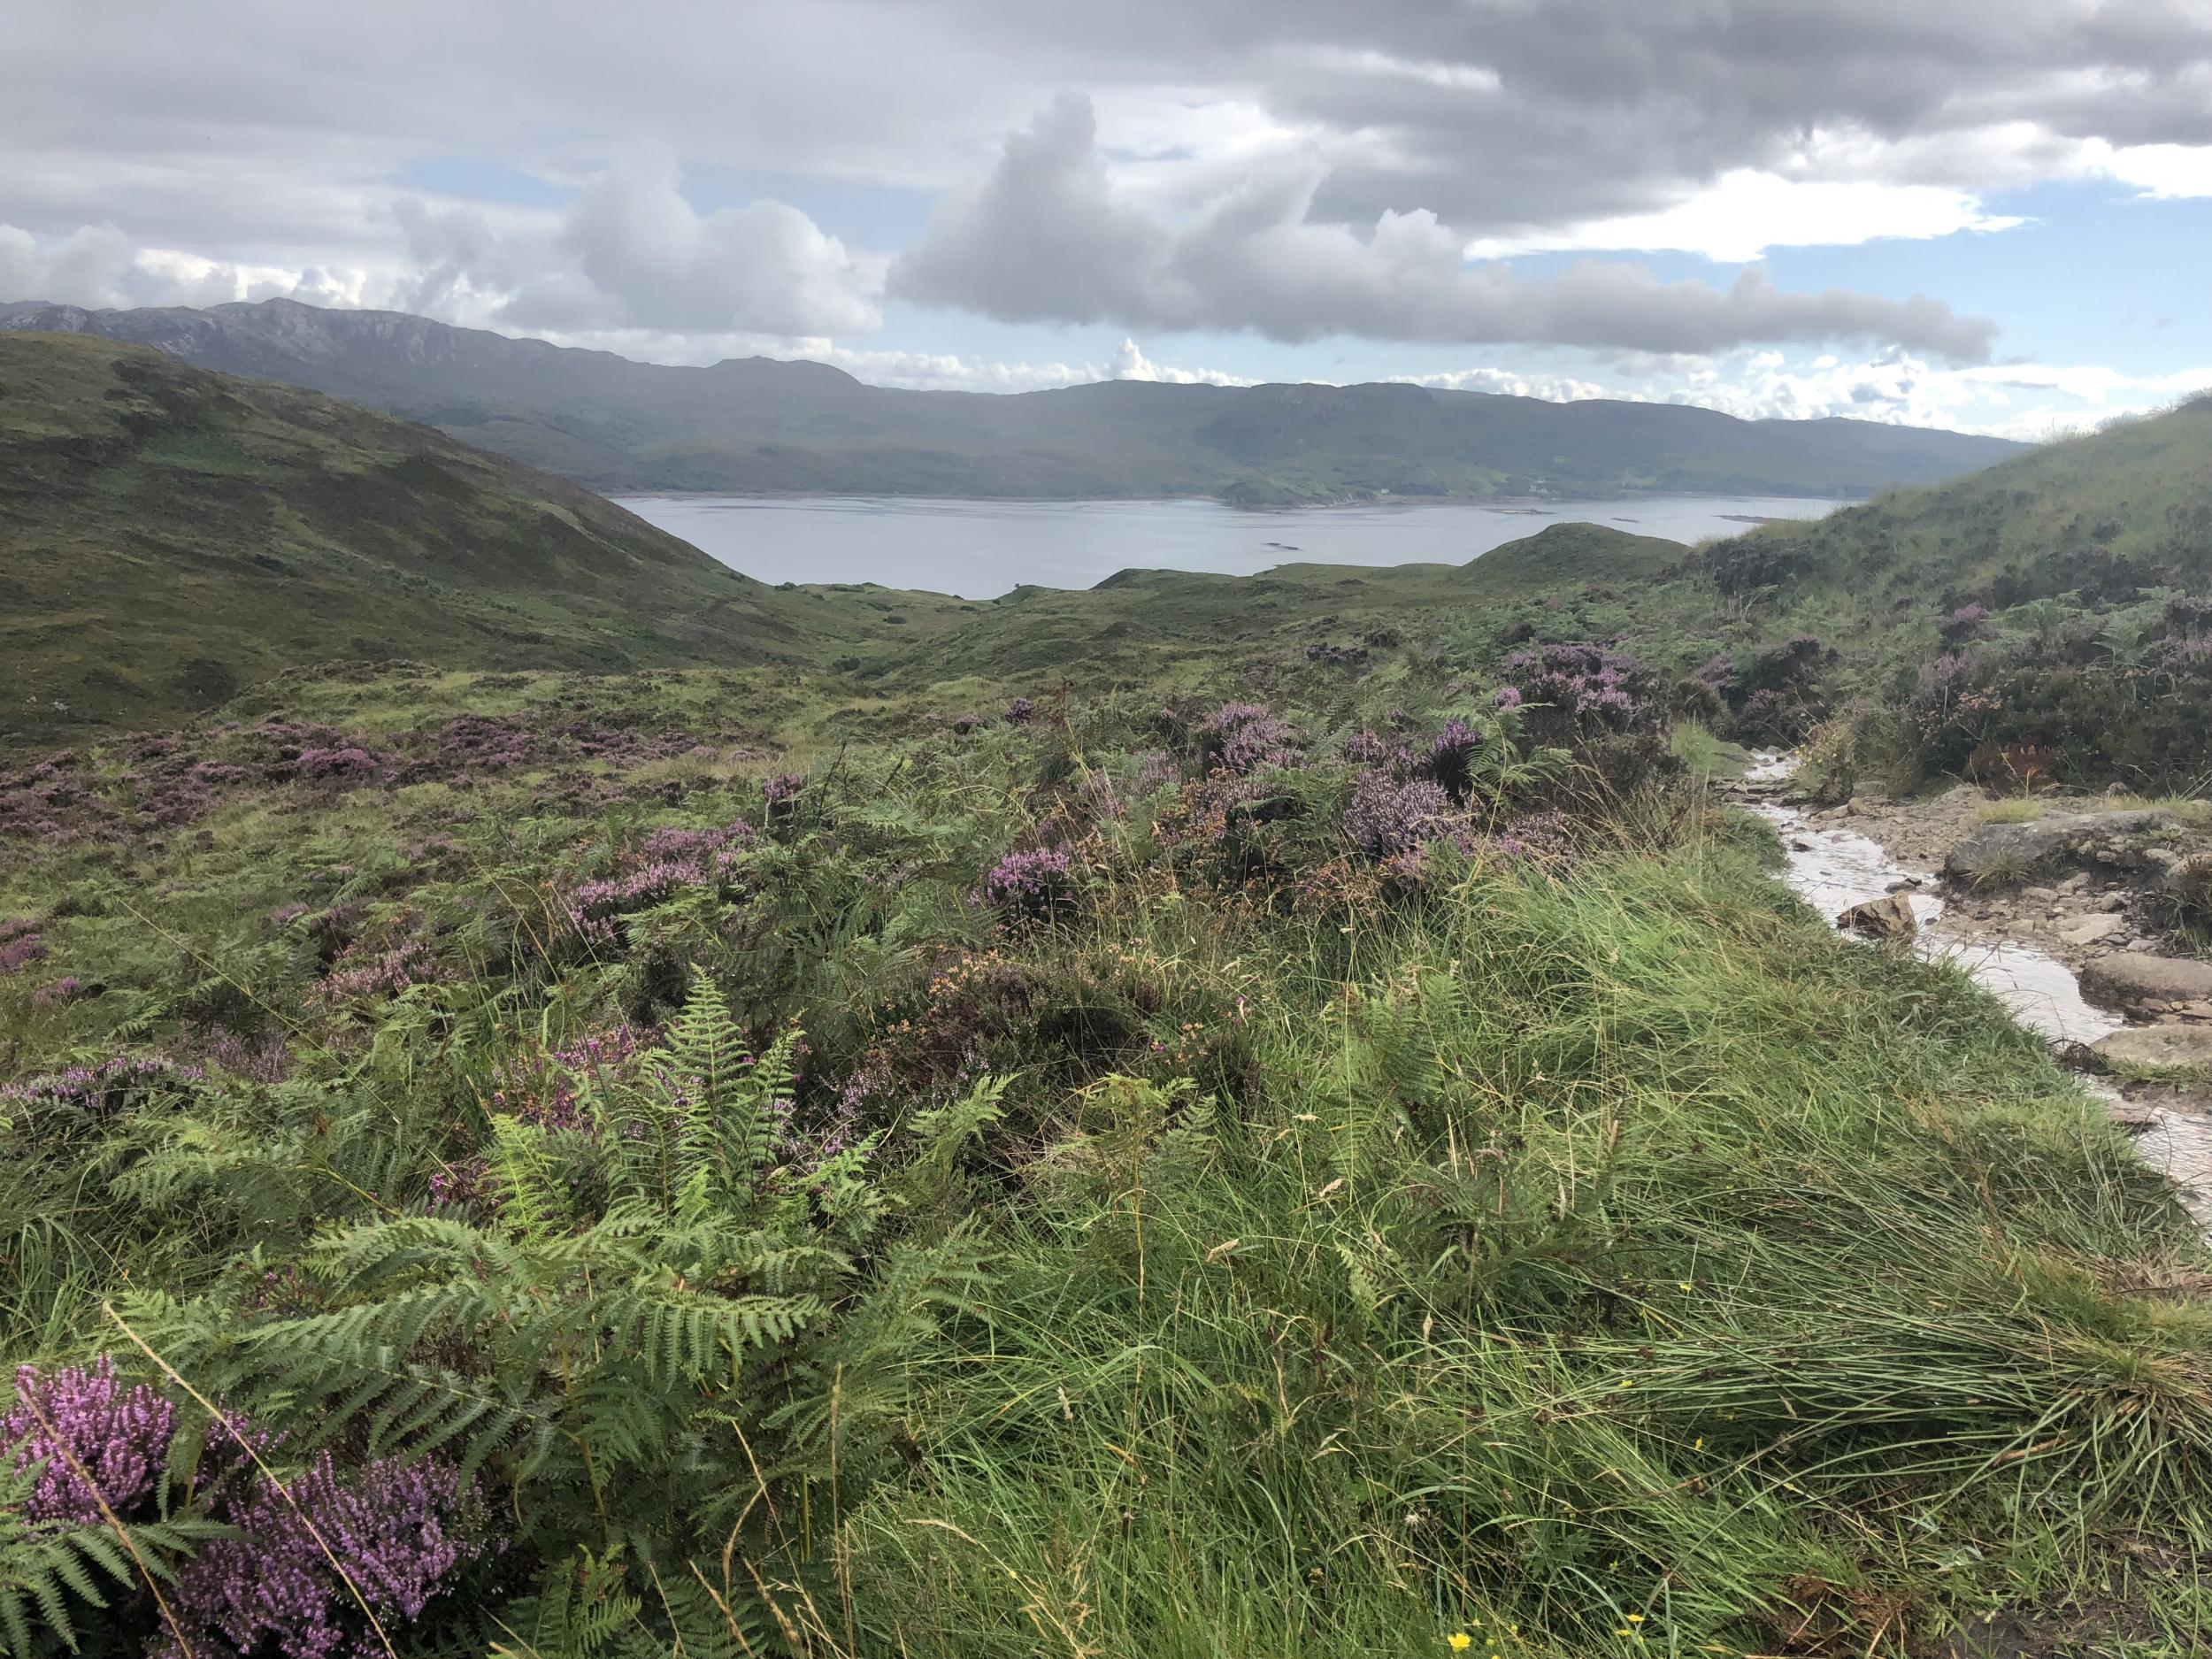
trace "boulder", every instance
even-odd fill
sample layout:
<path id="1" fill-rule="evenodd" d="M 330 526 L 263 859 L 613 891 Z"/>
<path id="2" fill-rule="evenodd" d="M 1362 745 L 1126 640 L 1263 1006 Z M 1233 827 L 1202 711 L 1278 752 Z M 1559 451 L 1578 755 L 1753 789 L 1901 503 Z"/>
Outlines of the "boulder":
<path id="1" fill-rule="evenodd" d="M 1880 898 L 1853 906 L 1838 915 L 1837 926 L 1844 931 L 1882 941 L 1910 941 L 1917 933 L 1917 919 L 1909 899 L 1902 893 L 1891 893 Z"/>
<path id="2" fill-rule="evenodd" d="M 2212 1025 L 2166 1023 L 2124 1029 L 2106 1036 L 2092 1046 L 2098 1056 L 2108 1064 L 2146 1068 L 2212 1068 Z"/>
<path id="3" fill-rule="evenodd" d="M 2124 915 L 2105 912 L 2080 918 L 2059 929 L 2059 939 L 2070 945 L 2083 948 L 2110 941 L 2128 932 L 2128 924 Z"/>
<path id="4" fill-rule="evenodd" d="M 1994 823 L 1978 826 L 1955 846 L 1945 859 L 1944 874 L 1954 880 L 1978 881 L 2001 874 L 2014 877 L 2072 862 L 2093 862 L 2139 868 L 2149 862 L 2147 841 L 2176 826 L 2172 812 L 2154 808 L 2106 812 L 2052 815 L 2023 824 Z"/>
<path id="5" fill-rule="evenodd" d="M 2186 958 L 2175 958 L 2131 951 L 2105 956 L 2085 965 L 2080 972 L 2080 988 L 2085 997 L 2106 1006 L 2125 1009 L 2150 1002 L 2185 1003 L 2212 997 L 2212 962 Z"/>

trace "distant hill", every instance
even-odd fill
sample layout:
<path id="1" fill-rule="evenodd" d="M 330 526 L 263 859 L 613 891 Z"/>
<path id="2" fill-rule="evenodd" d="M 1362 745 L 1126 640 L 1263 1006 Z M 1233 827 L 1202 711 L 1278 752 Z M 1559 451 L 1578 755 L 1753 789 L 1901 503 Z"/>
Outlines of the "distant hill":
<path id="1" fill-rule="evenodd" d="M 766 588 L 576 485 L 469 449 L 449 437 L 310 392 L 193 369 L 145 348 L 84 336 L 0 333 L 0 741 L 44 741 L 109 726 L 165 724 L 287 666 L 339 658 L 404 658 L 453 666 L 594 669 L 762 660 L 872 634 L 867 611 Z"/>
<path id="2" fill-rule="evenodd" d="M 143 344 L 198 366 L 284 380 L 434 425 L 465 441 L 605 490 L 694 490 L 1062 498 L 1212 495 L 1242 505 L 1279 505 L 1389 495 L 1471 498 L 1608 495 L 1637 491 L 1859 495 L 1951 477 L 2016 454 L 2020 445 L 1955 433 L 1839 419 L 1746 421 L 1697 408 L 1603 401 L 1566 403 L 1388 384 L 1227 388 L 1118 381 L 1010 396 L 874 388 L 823 364 L 749 358 L 700 368 L 654 365 L 387 312 L 325 310 L 276 299 L 210 308 L 95 311 L 33 302 L 0 306 L 0 328 L 84 333 Z"/>

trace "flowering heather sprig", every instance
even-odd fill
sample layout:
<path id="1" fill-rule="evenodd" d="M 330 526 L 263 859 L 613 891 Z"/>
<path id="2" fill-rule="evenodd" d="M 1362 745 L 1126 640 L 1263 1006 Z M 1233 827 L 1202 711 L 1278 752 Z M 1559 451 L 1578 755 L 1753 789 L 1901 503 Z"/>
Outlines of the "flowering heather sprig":
<path id="1" fill-rule="evenodd" d="M 41 934 L 33 932 L 19 934 L 0 944 L 0 974 L 14 974 L 35 962 L 44 958 L 49 952 Z"/>
<path id="2" fill-rule="evenodd" d="M 579 912 L 586 917 L 603 918 L 629 913 L 663 902 L 684 887 L 703 883 L 707 872 L 701 863 L 663 858 L 621 875 L 584 883 L 575 888 L 571 900 Z"/>
<path id="3" fill-rule="evenodd" d="M 1006 724 L 1017 726 L 1026 724 L 1034 717 L 1034 704 L 1030 698 L 1024 696 L 1015 698 L 1007 705 L 1002 712 L 1002 718 Z"/>
<path id="4" fill-rule="evenodd" d="M 984 901 L 1019 915 L 1041 916 L 1071 899 L 1071 858 L 1064 850 L 1036 849 L 1007 853 L 984 877 L 978 891 Z"/>
<path id="5" fill-rule="evenodd" d="M 1502 711 L 1518 708 L 1523 703 L 1523 695 L 1518 687 L 1509 685 L 1497 687 L 1493 699 L 1494 707 Z"/>
<path id="6" fill-rule="evenodd" d="M 624 1080 L 635 1073 L 647 1044 L 647 1034 L 626 1023 L 603 1032 L 592 1033 L 563 1048 L 539 1052 L 510 1065 L 502 1073 L 501 1083 L 492 1097 L 495 1109 L 545 1129 L 592 1133 L 594 1124 L 581 1104 L 580 1079 Z"/>
<path id="7" fill-rule="evenodd" d="M 382 1646 L 357 1624 L 353 1594 L 333 1570 L 325 1545 L 380 1620 L 412 1623 L 448 1584 L 461 1562 L 481 1555 L 484 1546 L 457 1524 L 468 1500 L 452 1467 L 439 1460 L 378 1460 L 344 1480 L 326 1450 L 280 1488 L 259 1478 L 223 1505 L 222 1517 L 237 1533 L 206 1545 L 179 1573 L 172 1600 L 193 1653 L 273 1654 L 280 1659 L 339 1659 L 377 1653 Z M 182 1659 L 173 1639 L 154 1652 L 164 1659 Z"/>
<path id="8" fill-rule="evenodd" d="M 1440 784 L 1430 779 L 1400 780 L 1383 771 L 1369 771 L 1359 778 L 1341 820 L 1344 832 L 1355 845 L 1371 856 L 1383 861 L 1414 853 L 1433 840 L 1448 839 L 1463 846 L 1471 836 L 1465 817 Z"/>
<path id="9" fill-rule="evenodd" d="M 0 1102 L 23 1106 L 34 1113 L 60 1110 L 109 1117 L 136 1097 L 165 1087 L 204 1082 L 205 1071 L 196 1065 L 180 1064 L 162 1056 L 115 1056 L 90 1066 L 73 1066 L 59 1072 L 44 1074 L 0 1087 Z"/>
<path id="10" fill-rule="evenodd" d="M 1295 729 L 1260 703 L 1233 703 L 1222 705 L 1196 728 L 1202 751 L 1217 769 L 1241 777 L 1264 766 L 1290 765 L 1297 761 L 1302 741 Z"/>
<path id="11" fill-rule="evenodd" d="M 85 982 L 74 976 L 64 976 L 37 988 L 33 998 L 35 1006 L 42 1009 L 68 1003 L 76 1000 L 86 993 Z"/>
<path id="12" fill-rule="evenodd" d="M 291 1073 L 292 1056 L 281 1038 L 268 1040 L 257 1048 L 234 1033 L 226 1030 L 188 1033 L 182 1046 L 222 1071 L 250 1082 L 272 1084 L 284 1080 Z"/>
<path id="13" fill-rule="evenodd" d="M 19 1473 L 38 1466 L 37 1479 L 25 1506 L 27 1519 L 98 1525 L 103 1521 L 98 1498 L 119 1517 L 127 1515 L 151 1494 L 159 1471 L 165 1466 L 174 1417 L 174 1406 L 143 1384 L 126 1388 L 117 1381 L 110 1357 L 103 1356 L 89 1368 L 68 1367 L 43 1374 L 33 1364 L 19 1365 L 14 1378 L 14 1408 L 0 1423 L 0 1455 Z"/>
<path id="14" fill-rule="evenodd" d="M 364 951 L 359 946 L 349 947 L 334 961 L 332 972 L 316 987 L 316 995 L 326 1002 L 336 1002 L 396 995 L 415 984 L 431 982 L 439 977 L 438 966 L 426 942 L 412 939 L 397 947 L 377 952 Z"/>
<path id="15" fill-rule="evenodd" d="M 1393 746 L 1382 738 L 1363 728 L 1349 734 L 1343 742 L 1344 758 L 1356 764 L 1372 767 L 1403 751 L 1394 751 Z"/>
<path id="16" fill-rule="evenodd" d="M 664 826 L 651 832 L 639 849 L 639 856 L 648 861 L 701 861 L 726 850 L 750 847 L 758 841 L 758 832 L 741 817 L 719 828 L 694 828 L 679 826 Z"/>
<path id="17" fill-rule="evenodd" d="M 1556 810 L 1524 815 L 1511 821 L 1501 834 L 1488 841 L 1489 850 L 1506 858 L 1531 859 L 1556 866 L 1571 866 L 1575 854 L 1574 827 L 1572 820 Z"/>

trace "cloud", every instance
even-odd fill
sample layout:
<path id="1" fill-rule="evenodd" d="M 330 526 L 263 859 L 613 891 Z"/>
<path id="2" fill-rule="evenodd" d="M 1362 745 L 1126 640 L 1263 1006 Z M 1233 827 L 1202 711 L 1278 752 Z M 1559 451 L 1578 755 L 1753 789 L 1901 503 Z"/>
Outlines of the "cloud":
<path id="1" fill-rule="evenodd" d="M 1393 377 L 1402 382 L 1433 388 L 1532 398 L 1561 403 L 1610 398 L 1645 401 L 1640 396 L 1625 393 L 1587 380 L 1566 375 L 1519 372 L 1492 366 Z"/>
<path id="2" fill-rule="evenodd" d="M 1560 250 L 1682 250 L 1726 264 L 1758 261 L 1775 247 L 1843 246 L 1886 238 L 1934 238 L 1962 232 L 1990 233 L 2013 228 L 2025 222 L 2017 217 L 1990 214 L 1976 193 L 1942 186 L 1869 180 L 1797 180 L 1750 168 L 1728 172 L 1686 198 L 1655 211 L 1528 229 L 1513 234 L 1477 238 L 1467 250 L 1473 257 L 1495 258 Z"/>
<path id="3" fill-rule="evenodd" d="M 181 306 L 200 307 L 242 300 L 291 296 L 316 303 L 348 303 L 355 299 L 355 290 L 344 277 L 319 270 L 293 271 L 214 261 L 178 250 L 141 247 L 112 224 L 86 225 L 62 237 L 42 239 L 17 226 L 0 223 L 0 298 L 33 297 L 96 309 Z"/>
<path id="4" fill-rule="evenodd" d="M 1961 361 L 1985 358 L 1994 326 L 1922 296 L 1902 302 L 1842 290 L 1785 294 L 1755 269 L 1724 288 L 1692 281 L 1663 282 L 1639 265 L 1587 261 L 1543 281 L 1499 265 L 1467 266 L 1463 239 L 1427 210 L 1383 212 L 1366 236 L 1311 217 L 1323 175 L 1309 164 L 1256 169 L 1179 222 L 1128 202 L 1115 192 L 1087 98 L 1065 93 L 1006 142 L 996 167 L 979 184 L 954 193 L 890 271 L 890 295 L 913 303 L 971 309 L 1003 320 L 1097 323 L 1173 330 L 1245 330 L 1296 343 L 1335 334 L 1426 342 L 1525 342 L 1706 353 L 1749 341 L 1863 338 L 1912 346 Z"/>
<path id="5" fill-rule="evenodd" d="M 2212 365 L 2153 375 L 2130 375 L 2100 366 L 2019 363 L 1946 367 L 1905 350 L 1893 348 L 1858 360 L 1828 353 L 1806 361 L 1773 349 L 1744 350 L 1706 358 L 1624 354 L 1615 361 L 1619 375 L 1612 383 L 1493 365 L 1402 377 L 1411 383 L 1440 388 L 1503 393 L 1565 403 L 1595 397 L 1692 405 L 1748 419 L 1849 419 L 1888 424 L 1945 427 L 2032 441 L 2094 426 L 2116 416 L 2154 410 L 2212 385 Z"/>
<path id="6" fill-rule="evenodd" d="M 795 207 L 767 198 L 702 215 L 681 195 L 677 165 L 666 156 L 630 160 L 589 176 L 566 210 L 511 212 L 502 226 L 479 208 L 434 204 L 412 196 L 395 204 L 392 216 L 405 235 L 413 268 L 404 296 L 409 308 L 447 313 L 472 303 L 502 325 L 563 332 L 624 330 L 710 334 L 741 331 L 795 336 L 868 332 L 879 326 L 883 258 L 849 250 Z"/>

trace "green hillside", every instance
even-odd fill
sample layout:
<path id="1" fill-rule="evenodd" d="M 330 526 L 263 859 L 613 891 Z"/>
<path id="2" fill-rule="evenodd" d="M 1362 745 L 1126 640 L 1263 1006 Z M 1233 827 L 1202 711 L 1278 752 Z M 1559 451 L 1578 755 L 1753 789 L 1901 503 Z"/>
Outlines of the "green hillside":
<path id="1" fill-rule="evenodd" d="M 5 736 L 35 741 L 88 729 L 167 722 L 289 665 L 340 658 L 588 669 L 787 659 L 878 631 L 865 607 L 809 603 L 741 576 L 590 492 L 440 434 L 305 391 L 195 370 L 150 349 L 89 337 L 0 333 L 0 634 L 10 667 Z M 922 626 L 931 606 L 905 607 Z"/>
<path id="2" fill-rule="evenodd" d="M 1800 590 L 1867 591 L 1870 580 L 1879 595 L 1971 597 L 2061 594 L 2123 567 L 2147 583 L 2200 584 L 2212 574 L 2212 395 L 2154 417 L 2120 423 L 2098 433 L 2055 442 L 1939 487 L 1896 492 L 1808 525 L 1768 525 L 1723 544 L 1714 567 L 1725 573 L 1732 561 L 1778 557 L 1789 567 L 1786 580 Z"/>

